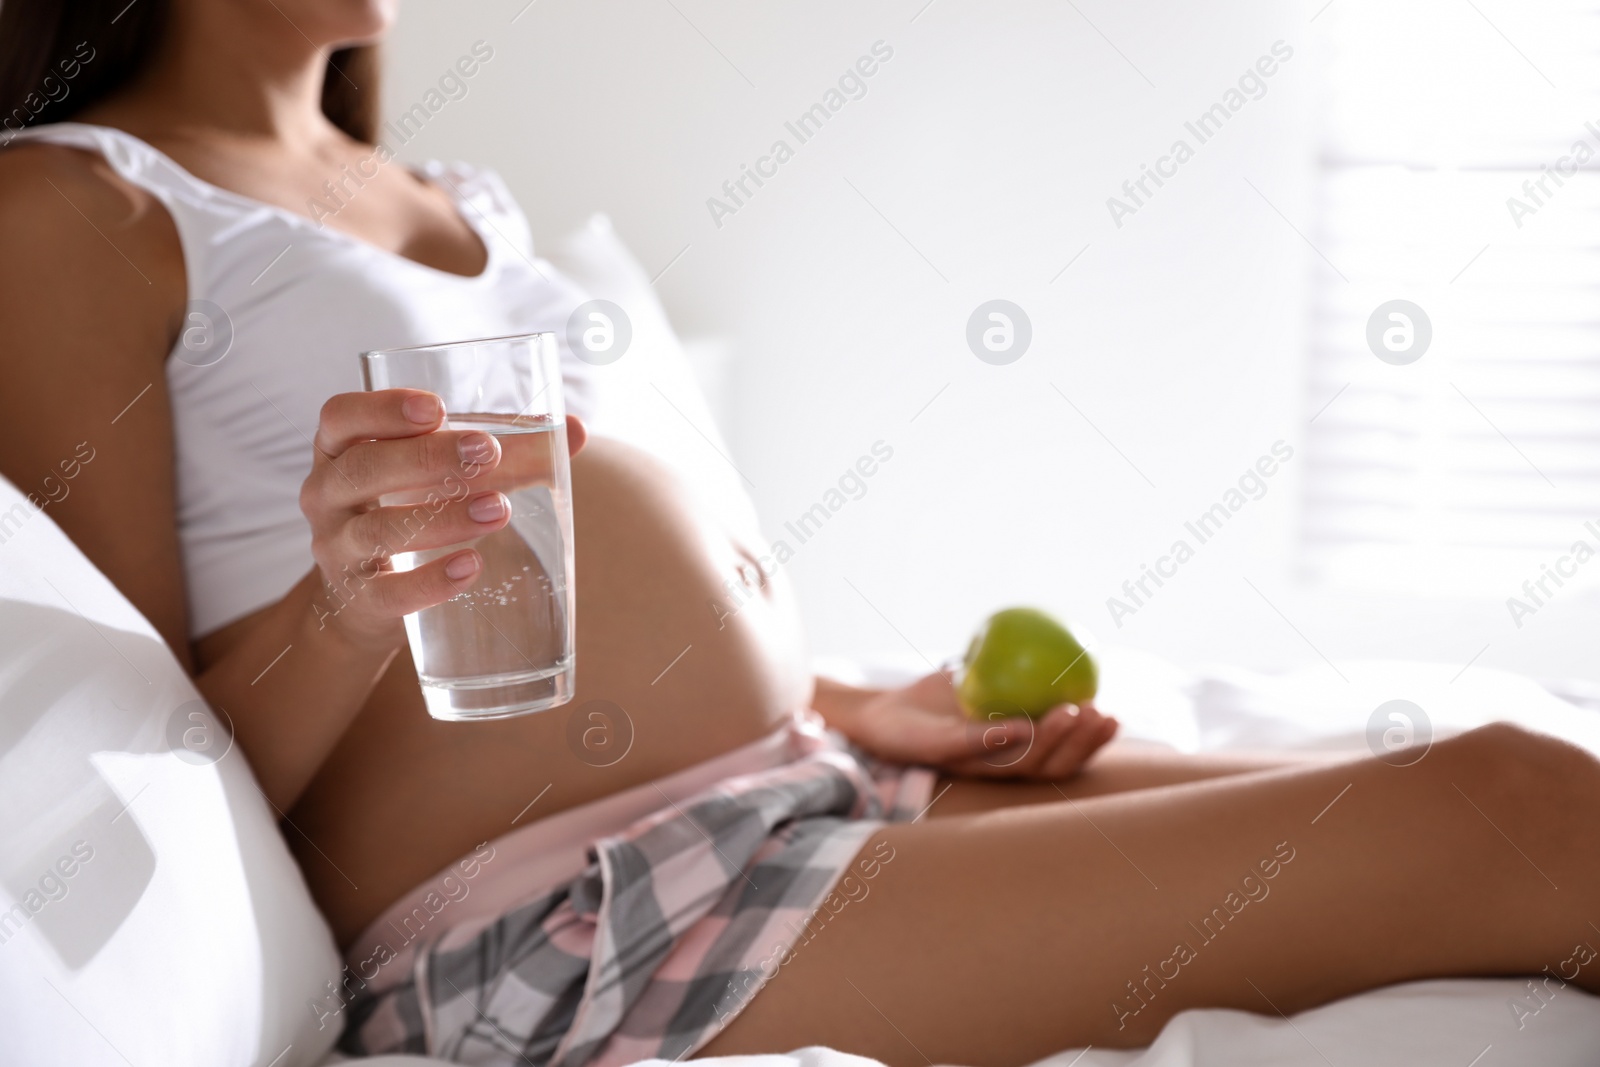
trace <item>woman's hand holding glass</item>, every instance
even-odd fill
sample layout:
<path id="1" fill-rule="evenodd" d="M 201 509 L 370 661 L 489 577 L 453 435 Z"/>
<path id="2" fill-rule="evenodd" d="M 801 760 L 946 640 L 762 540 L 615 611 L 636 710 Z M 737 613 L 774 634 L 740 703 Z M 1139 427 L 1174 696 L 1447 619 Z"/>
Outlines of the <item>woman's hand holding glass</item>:
<path id="1" fill-rule="evenodd" d="M 467 547 L 402 573 L 393 569 L 390 560 L 397 551 L 418 552 L 469 542 L 504 527 L 512 514 L 505 491 L 523 485 L 549 482 L 549 472 L 534 469 L 544 453 L 508 455 L 497 437 L 480 430 L 446 430 L 444 406 L 437 395 L 418 389 L 396 389 L 336 394 L 322 408 L 314 442 L 314 468 L 301 487 L 300 506 L 312 529 L 312 553 L 329 593 L 318 614 L 323 626 L 335 625 L 350 639 L 365 645 L 396 646 L 404 639 L 401 617 L 450 600 L 469 587 L 484 565 L 478 552 Z M 565 430 L 570 454 L 577 455 L 587 436 L 579 420 L 568 417 Z M 401 493 L 414 502 L 384 505 L 380 500 Z"/>

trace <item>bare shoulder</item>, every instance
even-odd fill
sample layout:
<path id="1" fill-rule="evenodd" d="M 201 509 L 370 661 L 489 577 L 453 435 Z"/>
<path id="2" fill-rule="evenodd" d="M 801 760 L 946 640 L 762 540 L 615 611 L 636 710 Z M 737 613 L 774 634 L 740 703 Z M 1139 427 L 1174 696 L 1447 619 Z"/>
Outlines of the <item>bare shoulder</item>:
<path id="1" fill-rule="evenodd" d="M 0 151 L 0 231 L 6 234 L 6 254 L 0 257 L 0 317 L 7 325 L 0 343 L 0 363 L 10 375 L 47 375 L 57 368 L 40 362 L 32 345 L 49 338 L 52 349 L 69 359 L 69 370 L 91 370 L 99 380 L 124 382 L 160 372 L 181 323 L 187 283 L 181 245 L 171 216 L 155 196 L 121 177 L 98 154 L 62 146 L 25 142 Z"/>
<path id="2" fill-rule="evenodd" d="M 75 193 L 84 198 L 90 206 L 101 212 L 121 206 L 125 211 L 138 208 L 142 202 L 155 200 L 150 194 L 120 177 L 110 165 L 96 153 L 70 146 L 37 141 L 26 141 L 6 146 L 0 153 L 0 209 L 15 219 L 40 205 L 53 187 L 59 193 Z"/>
<path id="3" fill-rule="evenodd" d="M 176 294 L 180 310 L 184 288 L 183 257 L 176 229 L 164 206 L 149 192 L 120 177 L 99 155 L 71 147 L 26 142 L 0 151 L 0 227 L 6 232 L 11 254 L 0 258 L 0 271 L 12 282 L 60 280 L 38 277 L 64 270 L 79 281 L 77 288 L 119 291 L 137 286 L 145 290 L 145 306 L 167 318 L 173 311 L 170 302 Z"/>
<path id="4" fill-rule="evenodd" d="M 187 663 L 183 582 L 176 536 L 172 428 L 163 367 L 182 319 L 186 285 L 181 247 L 171 218 L 156 197 L 124 180 L 97 155 L 58 146 L 20 143 L 0 152 L 0 233 L 5 234 L 0 274 L 0 474 L 36 499 L 62 529 L 151 621 Z"/>

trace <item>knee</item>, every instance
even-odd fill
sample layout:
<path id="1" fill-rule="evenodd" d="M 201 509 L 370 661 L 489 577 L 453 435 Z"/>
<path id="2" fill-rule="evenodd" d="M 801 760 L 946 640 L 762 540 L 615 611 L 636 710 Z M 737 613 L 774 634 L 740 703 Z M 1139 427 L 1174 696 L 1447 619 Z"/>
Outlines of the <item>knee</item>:
<path id="1" fill-rule="evenodd" d="M 1489 761 L 1501 770 L 1522 770 L 1542 774 L 1591 765 L 1595 762 L 1588 753 L 1561 739 L 1509 722 L 1499 721 L 1469 731 L 1456 739 L 1457 743 L 1472 755 Z"/>
<path id="2" fill-rule="evenodd" d="M 1453 749 L 1450 770 L 1454 784 L 1476 802 L 1481 795 L 1506 805 L 1529 804 L 1547 805 L 1551 796 L 1566 792 L 1591 795 L 1600 790 L 1600 764 L 1591 754 L 1563 740 L 1507 722 L 1497 722 L 1472 730 L 1446 743 Z"/>

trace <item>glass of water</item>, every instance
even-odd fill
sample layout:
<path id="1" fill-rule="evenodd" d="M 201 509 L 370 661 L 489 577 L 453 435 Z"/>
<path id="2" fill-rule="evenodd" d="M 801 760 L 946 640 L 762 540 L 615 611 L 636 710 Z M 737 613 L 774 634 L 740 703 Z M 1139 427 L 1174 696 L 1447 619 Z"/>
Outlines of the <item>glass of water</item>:
<path id="1" fill-rule="evenodd" d="M 471 587 L 445 603 L 405 616 L 406 633 L 427 708 L 432 717 L 449 721 L 498 718 L 555 708 L 571 700 L 575 681 L 573 578 L 574 560 L 569 456 L 555 334 L 543 333 L 362 353 L 364 389 L 412 388 L 437 393 L 446 408 L 445 430 L 481 430 L 495 436 L 503 457 L 492 471 L 461 466 L 436 487 L 382 496 L 380 505 L 412 508 L 390 531 L 391 561 L 397 570 L 410 570 L 470 546 L 484 562 Z M 419 537 L 447 504 L 491 489 L 507 496 L 512 514 L 509 523 L 496 532 L 444 548 L 407 551 L 404 544 Z"/>

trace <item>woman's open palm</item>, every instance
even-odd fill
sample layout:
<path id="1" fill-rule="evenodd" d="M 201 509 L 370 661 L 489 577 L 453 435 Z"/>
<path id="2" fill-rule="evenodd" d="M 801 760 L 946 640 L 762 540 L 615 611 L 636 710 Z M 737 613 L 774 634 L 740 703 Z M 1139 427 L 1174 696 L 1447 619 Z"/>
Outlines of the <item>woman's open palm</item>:
<path id="1" fill-rule="evenodd" d="M 887 690 L 864 703 L 851 723 L 851 739 L 876 756 L 895 761 L 936 767 L 955 775 L 997 778 L 1065 779 L 1078 771 L 1096 751 L 1117 733 L 1117 720 L 1100 714 L 1091 704 L 1057 706 L 1036 720 L 1021 716 L 976 719 L 969 716 L 957 700 L 953 679 L 947 670 L 930 674 L 903 688 Z"/>

